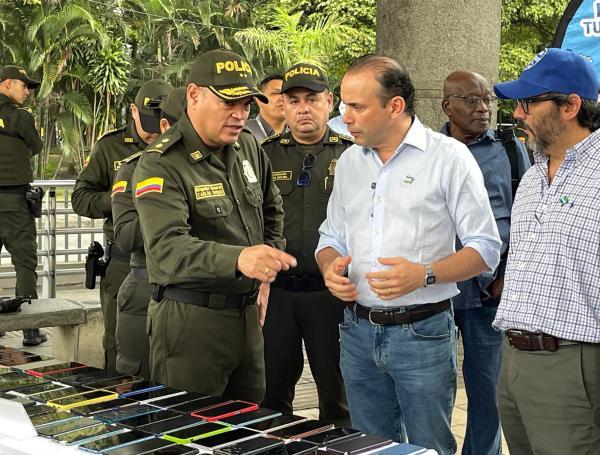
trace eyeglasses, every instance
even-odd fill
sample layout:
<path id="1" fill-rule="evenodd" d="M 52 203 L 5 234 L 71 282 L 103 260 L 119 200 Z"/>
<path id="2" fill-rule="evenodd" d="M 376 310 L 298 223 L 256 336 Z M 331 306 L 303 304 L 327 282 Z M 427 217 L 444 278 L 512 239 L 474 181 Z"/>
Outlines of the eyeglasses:
<path id="1" fill-rule="evenodd" d="M 317 158 L 315 155 L 309 153 L 305 155 L 303 160 L 302 167 L 301 171 L 297 179 L 297 185 L 302 188 L 310 186 L 311 180 L 311 175 L 309 171 L 315 166 Z"/>
<path id="2" fill-rule="evenodd" d="M 462 99 L 469 108 L 476 108 L 480 102 L 483 102 L 485 106 L 489 106 L 496 101 L 498 97 L 490 95 L 482 97 L 472 96 L 468 96 L 455 94 L 451 94 L 446 97 L 454 97 Z"/>
<path id="3" fill-rule="evenodd" d="M 525 114 L 529 116 L 529 104 L 538 102 L 547 101 L 564 100 L 567 96 L 559 95 L 550 95 L 546 96 L 542 96 L 522 99 L 518 99 L 517 102 L 521 107 Z"/>

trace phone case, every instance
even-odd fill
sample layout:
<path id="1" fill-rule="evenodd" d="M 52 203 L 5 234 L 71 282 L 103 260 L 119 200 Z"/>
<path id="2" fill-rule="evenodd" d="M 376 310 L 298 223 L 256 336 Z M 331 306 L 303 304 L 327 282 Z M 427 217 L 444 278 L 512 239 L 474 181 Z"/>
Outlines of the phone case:
<path id="1" fill-rule="evenodd" d="M 196 418 L 189 415 L 184 415 L 184 416 L 166 420 L 150 424 L 144 425 L 138 427 L 139 430 L 158 435 L 162 435 L 168 432 L 172 432 L 181 429 L 202 424 L 204 423 Z"/>
<path id="2" fill-rule="evenodd" d="M 96 413 L 119 407 L 132 405 L 138 403 L 134 400 L 123 398 L 119 398 L 108 401 L 87 405 L 77 407 L 72 409 L 73 413 L 81 415 L 92 415 Z"/>
<path id="3" fill-rule="evenodd" d="M 99 424 L 100 422 L 91 418 L 83 417 L 77 417 L 77 418 L 68 420 L 66 421 L 62 421 L 47 425 L 45 425 L 37 430 L 40 435 L 48 437 L 53 437 L 60 434 L 72 431 L 90 426 Z"/>
<path id="4" fill-rule="evenodd" d="M 197 411 L 212 406 L 219 405 L 231 402 L 231 400 L 218 397 L 204 397 L 168 408 L 183 413 L 189 413 L 193 411 Z"/>
<path id="5" fill-rule="evenodd" d="M 42 377 L 51 373 L 56 372 L 69 371 L 88 367 L 86 365 L 76 362 L 67 362 L 64 363 L 31 369 L 25 371 L 30 375 L 38 377 Z"/>
<path id="6" fill-rule="evenodd" d="M 142 404 L 134 404 L 134 405 L 112 409 L 94 414 L 94 417 L 105 422 L 111 423 L 142 415 L 161 411 L 161 409 L 153 406 Z"/>
<path id="7" fill-rule="evenodd" d="M 164 440 L 164 439 L 153 437 L 153 438 L 119 447 L 110 449 L 105 452 L 108 455 L 135 455 L 151 453 L 156 453 L 153 451 L 163 448 L 175 446 L 173 442 Z"/>
<path id="8" fill-rule="evenodd" d="M 358 438 L 364 434 L 358 430 L 346 427 L 337 427 L 329 430 L 301 438 L 308 442 L 314 443 L 318 445 L 328 446 L 337 442 L 344 441 L 348 439 Z"/>
<path id="9" fill-rule="evenodd" d="M 243 442 L 243 441 L 260 436 L 261 434 L 245 428 L 241 428 L 237 429 L 234 429 L 230 431 L 226 431 L 198 438 L 194 438 L 191 442 L 196 446 L 208 450 L 213 450 L 225 446 Z"/>
<path id="10" fill-rule="evenodd" d="M 281 440 L 259 436 L 255 438 L 250 439 L 213 450 L 215 455 L 255 455 L 268 453 L 268 451 L 278 447 L 281 447 L 285 444 Z"/>
<path id="11" fill-rule="evenodd" d="M 327 446 L 326 448 L 328 453 L 344 455 L 356 455 L 382 447 L 386 446 L 392 443 L 393 441 L 384 437 L 376 435 L 366 435 L 364 436 L 345 441 L 338 442 Z"/>
<path id="12" fill-rule="evenodd" d="M 144 441 L 155 437 L 149 434 L 137 431 L 130 431 L 128 432 L 123 432 L 100 438 L 80 445 L 79 448 L 88 452 L 97 453 L 103 452 L 120 447 L 122 446 Z"/>
<path id="13" fill-rule="evenodd" d="M 333 428 L 333 424 L 329 424 L 318 420 L 307 420 L 307 421 L 277 430 L 269 433 L 270 436 L 285 439 L 302 439 L 307 436 L 329 430 Z"/>
<path id="14" fill-rule="evenodd" d="M 52 410 L 55 412 L 46 413 L 30 417 L 31 422 L 35 428 L 54 423 L 71 419 L 79 417 L 67 411 L 60 411 Z"/>
<path id="15" fill-rule="evenodd" d="M 264 420 L 258 422 L 253 424 L 247 425 L 248 428 L 259 431 L 265 433 L 269 433 L 276 430 L 301 423 L 307 421 L 307 418 L 301 416 L 293 415 L 288 414 Z"/>
<path id="16" fill-rule="evenodd" d="M 183 414 L 169 410 L 162 410 L 158 412 L 154 412 L 133 417 L 119 421 L 120 424 L 125 426 L 129 428 L 136 428 L 141 426 L 159 422 L 170 419 L 182 416 Z"/>
<path id="17" fill-rule="evenodd" d="M 213 406 L 194 412 L 190 414 L 195 417 L 201 418 L 209 422 L 216 421 L 220 419 L 255 410 L 258 408 L 258 404 L 237 400 L 222 404 Z"/>
<path id="18" fill-rule="evenodd" d="M 63 444 L 68 445 L 83 444 L 93 440 L 120 433 L 126 430 L 124 428 L 99 422 L 97 425 L 92 426 L 58 435 L 52 438 Z"/>
<path id="19" fill-rule="evenodd" d="M 67 410 L 82 406 L 113 400 L 119 397 L 116 392 L 98 390 L 94 391 L 89 391 L 54 400 L 47 401 L 47 406 L 52 406 L 62 410 Z"/>
<path id="20" fill-rule="evenodd" d="M 265 408 L 258 408 L 256 410 L 241 414 L 239 414 L 225 418 L 220 419 L 219 421 L 228 425 L 245 427 L 254 423 L 273 418 L 281 415 L 281 412 L 272 410 Z"/>
<path id="21" fill-rule="evenodd" d="M 200 425 L 187 428 L 167 433 L 163 435 L 163 438 L 180 444 L 187 444 L 198 439 L 211 437 L 211 436 L 230 431 L 232 427 L 225 425 L 212 422 L 204 423 Z"/>

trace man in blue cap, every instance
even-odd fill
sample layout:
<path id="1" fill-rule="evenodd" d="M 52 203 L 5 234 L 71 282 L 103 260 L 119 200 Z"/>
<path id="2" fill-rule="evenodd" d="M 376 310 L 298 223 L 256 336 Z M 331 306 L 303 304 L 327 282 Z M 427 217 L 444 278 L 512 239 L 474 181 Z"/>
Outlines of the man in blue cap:
<path id="1" fill-rule="evenodd" d="M 513 205 L 510 247 L 502 299 L 493 326 L 506 332 L 499 389 L 499 411 L 510 452 L 518 454 L 600 454 L 600 294 L 600 196 L 600 109 L 598 105 L 598 77 L 589 61 L 572 51 L 546 48 L 536 56 L 517 80 L 498 84 L 493 88 L 499 97 L 517 100 L 514 116 L 525 130 L 536 161 L 522 179 Z"/>

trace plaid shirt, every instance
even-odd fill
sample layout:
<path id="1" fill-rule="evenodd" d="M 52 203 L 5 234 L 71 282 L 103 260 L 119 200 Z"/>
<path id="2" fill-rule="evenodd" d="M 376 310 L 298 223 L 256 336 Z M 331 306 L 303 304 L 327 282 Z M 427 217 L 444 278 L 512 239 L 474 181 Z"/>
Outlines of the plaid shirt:
<path id="1" fill-rule="evenodd" d="M 493 326 L 501 330 L 518 329 L 544 333 L 575 341 L 600 343 L 600 130 L 597 130 L 575 146 L 569 149 L 551 184 L 548 185 L 548 163 L 545 157 L 536 154 L 536 163 L 525 175 L 520 184 L 513 207 L 509 254 L 502 299 Z"/>

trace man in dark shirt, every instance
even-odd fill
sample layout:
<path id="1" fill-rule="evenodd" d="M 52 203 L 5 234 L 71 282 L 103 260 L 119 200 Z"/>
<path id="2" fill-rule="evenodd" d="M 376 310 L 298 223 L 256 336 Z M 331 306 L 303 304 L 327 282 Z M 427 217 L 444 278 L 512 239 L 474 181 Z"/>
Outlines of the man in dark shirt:
<path id="1" fill-rule="evenodd" d="M 283 77 L 279 74 L 271 74 L 261 81 L 258 87 L 268 99 L 268 104 L 256 99 L 260 112 L 255 118 L 246 121 L 246 126 L 257 140 L 261 142 L 270 136 L 283 132 L 285 125 L 285 117 L 281 89 L 283 81 Z"/>

